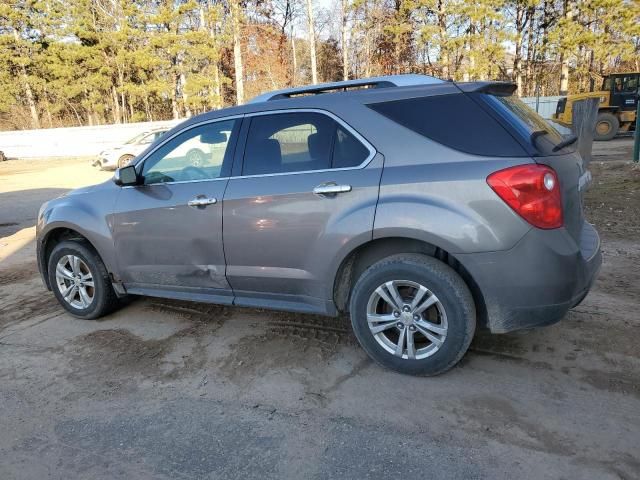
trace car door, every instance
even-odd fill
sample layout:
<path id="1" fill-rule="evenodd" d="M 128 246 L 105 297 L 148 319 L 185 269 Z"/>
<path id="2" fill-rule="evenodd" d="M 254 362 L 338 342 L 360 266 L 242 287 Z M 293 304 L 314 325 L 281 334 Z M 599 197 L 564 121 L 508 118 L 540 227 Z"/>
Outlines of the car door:
<path id="1" fill-rule="evenodd" d="M 256 113 L 245 118 L 246 144 L 243 150 L 238 152 L 236 161 L 241 160 L 240 168 L 229 181 L 224 199 L 224 240 L 227 265 L 227 278 L 234 290 L 237 304 L 326 312 L 331 309 L 333 279 L 329 278 L 341 251 L 371 235 L 383 159 L 365 139 L 337 118 L 323 111 L 298 111 Z"/>
<path id="2" fill-rule="evenodd" d="M 143 179 L 141 186 L 124 187 L 117 198 L 113 221 L 115 245 L 122 280 L 129 291 L 160 289 L 225 297 L 217 301 L 232 300 L 231 290 L 225 276 L 225 264 L 222 240 L 222 200 L 227 181 L 241 119 L 233 118 L 193 125 L 173 135 L 158 146 L 135 166 Z M 192 165 L 186 152 L 195 147 L 206 153 L 206 158 L 196 166 Z"/>
<path id="3" fill-rule="evenodd" d="M 640 91 L 639 78 L 639 74 L 630 74 L 615 78 L 613 93 L 612 105 L 619 106 L 621 110 L 629 110 L 636 111 Z"/>

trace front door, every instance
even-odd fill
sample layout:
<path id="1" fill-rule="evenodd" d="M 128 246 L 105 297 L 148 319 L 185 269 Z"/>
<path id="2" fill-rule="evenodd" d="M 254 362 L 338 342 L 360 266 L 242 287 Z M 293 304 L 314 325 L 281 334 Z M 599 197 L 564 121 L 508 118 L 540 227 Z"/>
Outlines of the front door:
<path id="1" fill-rule="evenodd" d="M 640 74 L 628 74 L 615 77 L 614 80 L 611 105 L 614 106 L 618 106 L 622 110 L 630 110 L 635 111 L 637 107 L 640 90 L 639 80 Z"/>
<path id="2" fill-rule="evenodd" d="M 189 292 L 195 294 L 212 294 L 232 298 L 230 289 L 225 277 L 225 262 L 222 241 L 222 200 L 227 183 L 240 119 L 231 119 L 192 126 L 172 136 L 147 156 L 137 167 L 143 178 L 143 184 L 135 187 L 123 187 L 117 198 L 113 220 L 115 244 L 120 273 L 127 289 L 134 292 L 140 289 L 158 289 Z"/>
<path id="3" fill-rule="evenodd" d="M 224 239 L 227 264 L 227 276 L 236 296 L 236 303 L 243 305 L 264 305 L 265 300 L 276 308 L 323 312 L 330 308 L 332 281 L 328 277 L 340 252 L 371 236 L 383 160 L 362 137 L 334 117 L 318 111 L 300 111 L 262 114 L 246 117 L 249 125 L 241 172 L 230 179 L 224 199 Z"/>

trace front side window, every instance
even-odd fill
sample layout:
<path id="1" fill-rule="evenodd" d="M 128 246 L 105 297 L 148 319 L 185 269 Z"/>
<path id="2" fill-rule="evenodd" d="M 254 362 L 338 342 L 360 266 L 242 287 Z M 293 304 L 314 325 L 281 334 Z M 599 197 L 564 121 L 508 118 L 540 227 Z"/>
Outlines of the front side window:
<path id="1" fill-rule="evenodd" d="M 259 115 L 251 118 L 244 158 L 242 174 L 249 175 L 283 173 L 352 167 L 362 164 L 369 155 L 369 150 L 352 134 L 327 115 L 313 112 L 296 112 L 279 114 Z"/>
<path id="2" fill-rule="evenodd" d="M 238 120 L 227 120 L 197 126 L 184 131 L 163 145 L 149 156 L 143 165 L 142 174 L 145 184 L 216 179 L 223 176 L 223 167 L 228 167 L 231 161 L 232 152 L 230 140 L 235 137 L 238 124 Z"/>

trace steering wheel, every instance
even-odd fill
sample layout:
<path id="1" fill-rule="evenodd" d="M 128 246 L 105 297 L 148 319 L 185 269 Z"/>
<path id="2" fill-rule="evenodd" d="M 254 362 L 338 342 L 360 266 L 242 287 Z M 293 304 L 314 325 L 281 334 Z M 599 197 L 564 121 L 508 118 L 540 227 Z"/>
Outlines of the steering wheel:
<path id="1" fill-rule="evenodd" d="M 209 178 L 209 175 L 203 169 L 191 165 L 186 167 L 182 171 L 183 175 L 185 176 L 187 180 L 201 180 Z"/>

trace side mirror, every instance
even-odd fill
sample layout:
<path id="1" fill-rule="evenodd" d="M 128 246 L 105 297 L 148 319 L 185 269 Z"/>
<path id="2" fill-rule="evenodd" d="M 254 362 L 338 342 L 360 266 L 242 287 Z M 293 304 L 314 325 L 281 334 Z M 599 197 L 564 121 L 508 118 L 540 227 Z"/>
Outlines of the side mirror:
<path id="1" fill-rule="evenodd" d="M 114 175 L 113 180 L 116 185 L 121 186 L 138 185 L 138 176 L 134 165 L 129 165 L 124 167 L 123 167 L 116 170 Z"/>

